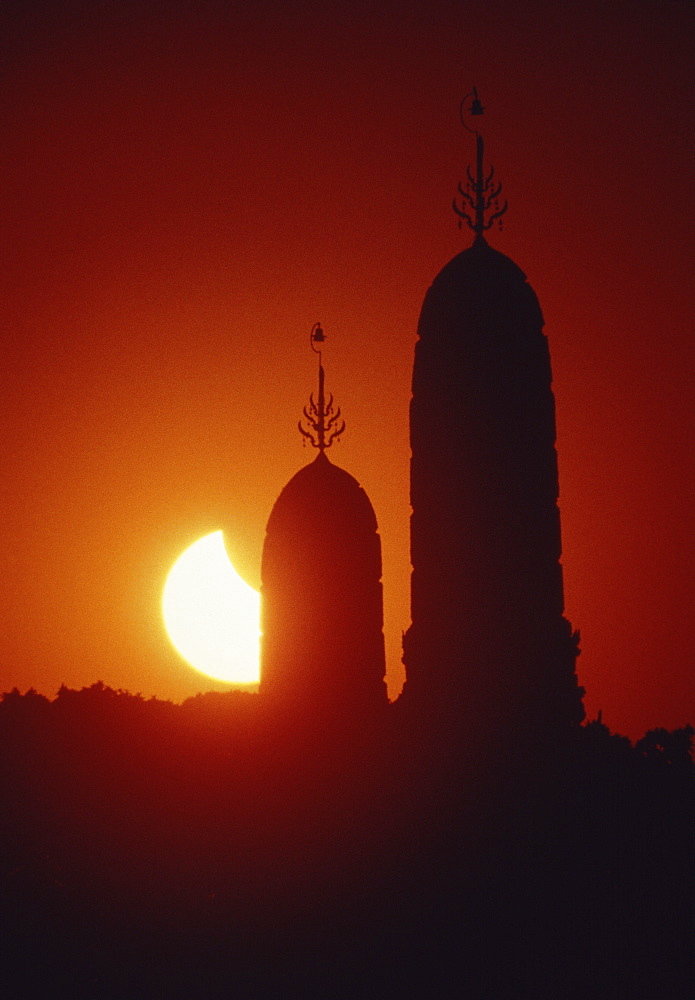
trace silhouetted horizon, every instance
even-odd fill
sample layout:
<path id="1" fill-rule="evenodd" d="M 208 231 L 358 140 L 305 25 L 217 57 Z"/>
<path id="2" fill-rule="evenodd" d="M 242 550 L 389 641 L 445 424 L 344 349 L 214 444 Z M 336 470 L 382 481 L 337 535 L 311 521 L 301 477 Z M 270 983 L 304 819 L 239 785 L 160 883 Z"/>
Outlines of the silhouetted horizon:
<path id="1" fill-rule="evenodd" d="M 585 724 L 550 758 L 522 741 L 506 748 L 493 775 L 488 761 L 467 761 L 487 776 L 484 786 L 442 769 L 441 747 L 414 744 L 407 716 L 388 705 L 377 725 L 336 726 L 330 715 L 307 730 L 280 725 L 272 711 L 263 718 L 264 697 L 241 692 L 207 693 L 179 705 L 114 690 L 97 683 L 78 692 L 64 687 L 54 699 L 11 691 L 0 700 L 0 802 L 3 806 L 2 865 L 3 978 L 10 996 L 188 997 L 198 995 L 382 997 L 397 989 L 422 999 L 452 991 L 472 1000 L 491 996 L 686 996 L 689 948 L 693 729 L 648 732 L 634 747 L 597 719 Z"/>

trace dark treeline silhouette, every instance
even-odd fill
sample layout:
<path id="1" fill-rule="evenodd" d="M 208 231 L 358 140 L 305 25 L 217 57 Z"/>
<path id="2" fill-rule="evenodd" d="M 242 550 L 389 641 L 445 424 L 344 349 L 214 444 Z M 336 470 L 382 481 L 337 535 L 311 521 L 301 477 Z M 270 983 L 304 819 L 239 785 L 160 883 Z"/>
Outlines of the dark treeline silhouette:
<path id="1" fill-rule="evenodd" d="M 507 734 L 498 747 L 476 745 L 477 761 L 431 730 L 418 732 L 398 701 L 364 720 L 336 716 L 299 720 L 266 710 L 262 697 L 240 692 L 205 694 L 177 705 L 96 685 L 77 692 L 63 687 L 52 702 L 33 691 L 7 693 L 0 704 L 3 995 L 10 997 L 461 997 L 686 997 L 692 834 L 692 729 L 652 730 L 634 745 L 597 719 L 550 743 Z"/>

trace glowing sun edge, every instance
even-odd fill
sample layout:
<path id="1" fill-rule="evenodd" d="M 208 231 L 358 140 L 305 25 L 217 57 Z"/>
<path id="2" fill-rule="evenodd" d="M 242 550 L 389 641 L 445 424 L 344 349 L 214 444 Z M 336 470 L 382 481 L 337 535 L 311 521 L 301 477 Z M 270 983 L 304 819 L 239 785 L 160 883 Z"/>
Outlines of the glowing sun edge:
<path id="1" fill-rule="evenodd" d="M 167 633 L 176 650 L 196 670 L 215 679 L 236 684 L 257 684 L 260 676 L 259 656 L 260 642 L 260 594 L 241 578 L 229 560 L 224 544 L 223 532 L 219 530 L 203 537 L 188 547 L 176 561 L 168 575 L 162 597 L 162 610 Z"/>

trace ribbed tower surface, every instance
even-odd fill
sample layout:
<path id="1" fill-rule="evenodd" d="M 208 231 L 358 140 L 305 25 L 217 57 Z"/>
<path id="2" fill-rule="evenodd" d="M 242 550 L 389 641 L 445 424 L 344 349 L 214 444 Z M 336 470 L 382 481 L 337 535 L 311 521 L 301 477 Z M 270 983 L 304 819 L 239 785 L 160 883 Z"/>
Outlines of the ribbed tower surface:
<path id="1" fill-rule="evenodd" d="M 407 700 L 456 705 L 463 719 L 488 719 L 492 725 L 517 721 L 538 725 L 575 723 L 584 715 L 575 670 L 577 639 L 564 615 L 555 420 L 549 352 L 538 299 L 519 266 L 478 237 L 473 245 L 453 258 L 435 278 L 424 300 L 418 329 L 411 402 L 411 498 L 412 624 L 404 643 Z"/>
<path id="2" fill-rule="evenodd" d="M 357 712 L 386 704 L 381 552 L 375 512 L 364 490 L 350 474 L 335 466 L 322 450 L 314 461 L 298 471 L 280 493 L 268 521 L 261 568 L 261 694 L 283 704 L 332 712 Z"/>

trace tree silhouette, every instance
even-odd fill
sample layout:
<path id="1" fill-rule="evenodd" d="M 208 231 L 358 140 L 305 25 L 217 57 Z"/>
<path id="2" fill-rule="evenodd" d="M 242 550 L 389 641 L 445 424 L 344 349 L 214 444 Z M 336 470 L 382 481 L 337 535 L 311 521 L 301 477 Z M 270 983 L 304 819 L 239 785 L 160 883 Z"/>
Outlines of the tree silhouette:
<path id="1" fill-rule="evenodd" d="M 63 687 L 54 699 L 13 690 L 0 701 L 1 878 L 7 995 L 44 996 L 49 987 L 72 996 L 88 995 L 96 982 L 103 996 L 206 995 L 379 997 L 400 991 L 409 996 L 621 996 L 685 996 L 692 804 L 692 728 L 650 731 L 633 746 L 597 718 L 563 742 L 541 741 L 543 750 L 505 741 L 496 781 L 484 784 L 464 780 L 470 771 L 493 775 L 488 762 L 448 757 L 450 746 L 414 741 L 409 716 L 395 704 L 374 720 L 321 717 L 300 734 L 263 711 L 262 698 L 239 692 L 198 696 L 179 706 L 97 684 L 77 692 Z"/>

